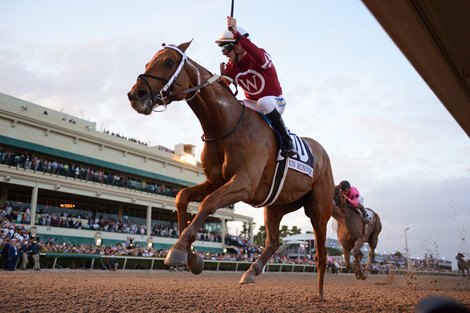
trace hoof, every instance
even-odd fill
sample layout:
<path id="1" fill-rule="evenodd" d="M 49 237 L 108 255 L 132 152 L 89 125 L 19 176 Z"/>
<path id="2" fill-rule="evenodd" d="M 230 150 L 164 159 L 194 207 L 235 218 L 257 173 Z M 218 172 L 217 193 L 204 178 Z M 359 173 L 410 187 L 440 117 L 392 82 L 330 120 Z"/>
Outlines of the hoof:
<path id="1" fill-rule="evenodd" d="M 204 263 L 202 257 L 201 257 L 198 255 L 196 255 L 195 258 L 188 263 L 188 266 L 191 272 L 192 273 L 196 275 L 200 274 L 203 271 L 204 267 Z"/>
<path id="2" fill-rule="evenodd" d="M 168 253 L 164 261 L 164 264 L 168 266 L 176 266 L 185 265 L 187 264 L 188 254 L 186 250 L 177 249 L 175 248 L 171 248 Z"/>
<path id="3" fill-rule="evenodd" d="M 243 274 L 243 275 L 239 283 L 240 284 L 250 284 L 255 283 L 255 274 L 250 272 L 250 269 Z"/>

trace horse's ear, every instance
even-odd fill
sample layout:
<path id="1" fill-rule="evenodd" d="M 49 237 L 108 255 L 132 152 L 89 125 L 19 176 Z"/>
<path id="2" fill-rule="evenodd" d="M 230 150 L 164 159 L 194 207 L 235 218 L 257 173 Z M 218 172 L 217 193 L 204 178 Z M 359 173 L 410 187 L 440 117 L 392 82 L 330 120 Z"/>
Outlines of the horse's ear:
<path id="1" fill-rule="evenodd" d="M 181 44 L 177 47 L 182 51 L 185 52 L 186 50 L 192 42 L 194 40 L 192 39 L 189 41 Z"/>

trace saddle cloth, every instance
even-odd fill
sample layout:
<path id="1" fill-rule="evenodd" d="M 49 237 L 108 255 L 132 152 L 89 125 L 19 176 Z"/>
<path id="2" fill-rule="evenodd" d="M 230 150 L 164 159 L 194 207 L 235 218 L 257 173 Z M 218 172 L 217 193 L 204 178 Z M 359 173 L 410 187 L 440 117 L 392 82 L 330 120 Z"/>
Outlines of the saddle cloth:
<path id="1" fill-rule="evenodd" d="M 368 224 L 372 224 L 375 223 L 375 213 L 369 209 L 367 208 L 365 208 L 367 217 L 366 216 L 367 222 Z"/>
<path id="2" fill-rule="evenodd" d="M 371 224 L 375 223 L 375 213 L 371 210 L 369 208 L 365 208 L 366 214 L 366 215 L 365 219 L 367 220 L 367 224 Z M 358 215 L 362 216 L 362 212 L 357 208 L 353 208 Z"/>
<path id="3" fill-rule="evenodd" d="M 289 131 L 289 134 L 293 142 L 298 153 L 294 157 L 284 158 L 281 154 L 281 149 L 278 150 L 277 162 L 270 190 L 265 200 L 260 204 L 254 207 L 259 207 L 268 206 L 275 202 L 281 191 L 284 184 L 285 178 L 289 169 L 295 170 L 311 177 L 313 176 L 314 158 L 310 146 L 297 135 Z M 279 138 L 278 142 L 280 142 Z"/>

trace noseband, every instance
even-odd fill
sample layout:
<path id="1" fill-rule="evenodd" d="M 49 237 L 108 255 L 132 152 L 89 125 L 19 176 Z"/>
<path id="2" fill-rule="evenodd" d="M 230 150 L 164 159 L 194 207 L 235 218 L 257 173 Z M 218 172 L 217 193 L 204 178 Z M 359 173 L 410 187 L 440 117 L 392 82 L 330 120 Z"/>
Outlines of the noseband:
<path id="1" fill-rule="evenodd" d="M 163 44 L 164 49 L 172 49 L 178 52 L 182 57 L 180 62 L 177 68 L 171 77 L 167 79 L 157 76 L 146 74 L 140 74 L 137 79 L 137 81 L 142 80 L 148 89 L 153 108 L 163 105 L 164 107 L 163 112 L 166 108 L 167 104 L 171 103 L 172 100 L 168 97 L 189 93 L 193 91 L 196 91 L 193 96 L 194 97 L 200 89 L 195 90 L 187 89 L 180 92 L 174 92 L 168 89 L 174 84 L 176 79 L 179 76 L 186 62 L 188 64 L 197 72 L 197 83 L 199 86 L 200 80 L 200 76 L 199 69 L 195 65 L 191 63 L 189 59 L 184 52 L 175 46 Z M 164 82 L 165 84 L 159 91 L 155 92 L 152 89 L 147 79 L 155 79 Z M 184 100 L 190 100 L 189 98 Z M 155 108 L 154 111 L 158 111 Z"/>

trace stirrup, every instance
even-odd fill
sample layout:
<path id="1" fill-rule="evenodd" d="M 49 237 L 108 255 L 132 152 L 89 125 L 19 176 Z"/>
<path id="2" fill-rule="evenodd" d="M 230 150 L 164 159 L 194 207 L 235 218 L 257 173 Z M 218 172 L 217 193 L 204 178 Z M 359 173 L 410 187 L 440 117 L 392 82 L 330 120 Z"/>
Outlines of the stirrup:
<path id="1" fill-rule="evenodd" d="M 282 139 L 285 139 L 282 145 L 281 154 L 284 157 L 292 157 L 297 154 L 297 152 L 291 139 L 289 137 L 285 138 Z"/>

